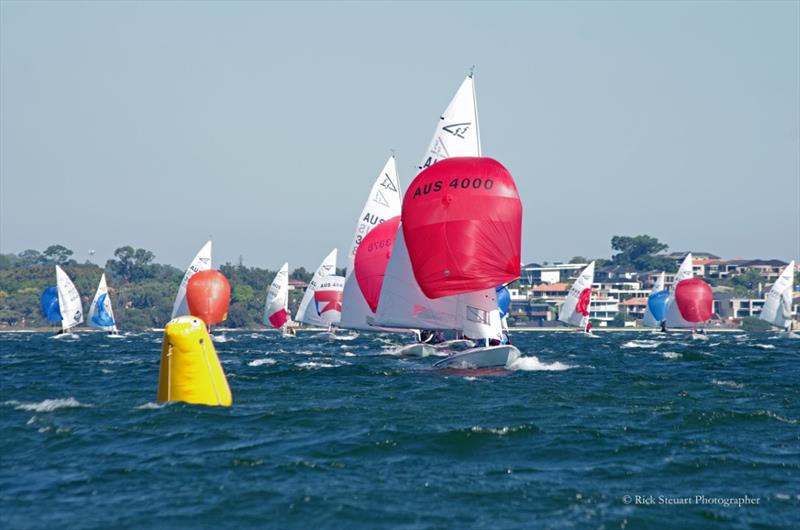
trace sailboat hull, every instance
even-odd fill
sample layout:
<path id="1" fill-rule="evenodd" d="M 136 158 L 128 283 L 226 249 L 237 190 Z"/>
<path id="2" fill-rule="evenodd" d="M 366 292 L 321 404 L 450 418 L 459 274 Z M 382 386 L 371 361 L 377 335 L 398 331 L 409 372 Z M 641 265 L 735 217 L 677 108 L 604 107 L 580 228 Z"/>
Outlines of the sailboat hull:
<path id="1" fill-rule="evenodd" d="M 519 349 L 512 345 L 499 345 L 501 346 L 482 347 L 470 349 L 450 356 L 434 364 L 432 368 L 458 368 L 462 369 L 489 368 L 505 367 L 513 362 L 520 357 L 520 353 Z"/>
<path id="2" fill-rule="evenodd" d="M 416 343 L 401 347 L 397 349 L 387 353 L 387 355 L 411 357 L 424 357 L 442 355 L 434 347 L 428 344 Z"/>

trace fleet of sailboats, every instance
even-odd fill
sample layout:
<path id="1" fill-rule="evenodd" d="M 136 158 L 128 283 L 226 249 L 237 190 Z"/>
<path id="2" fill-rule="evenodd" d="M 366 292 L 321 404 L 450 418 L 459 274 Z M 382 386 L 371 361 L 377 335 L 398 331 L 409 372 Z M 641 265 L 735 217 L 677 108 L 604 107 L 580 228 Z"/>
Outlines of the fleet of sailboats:
<path id="1" fill-rule="evenodd" d="M 520 275 L 521 206 L 513 178 L 499 162 L 482 156 L 474 76 L 468 74 L 437 121 L 433 136 L 417 168 L 419 172 L 404 195 L 401 191 L 395 155 L 391 155 L 374 180 L 360 214 L 346 258 L 346 277 L 336 275 L 337 249 L 333 249 L 319 265 L 307 287 L 293 321 L 289 312 L 289 263 L 282 264 L 267 292 L 263 323 L 281 331 L 284 337 L 294 336 L 297 324 L 323 327 L 333 334 L 336 329 L 402 333 L 417 337 L 417 342 L 398 350 L 403 355 L 446 355 L 435 367 L 477 368 L 507 366 L 520 356 L 520 351 L 509 343 L 507 317 L 510 296 L 506 284 Z M 666 288 L 665 273 L 661 272 L 648 296 L 642 324 L 656 329 L 687 328 L 695 331 L 711 318 L 713 306 L 710 286 L 693 275 L 692 254 L 687 255 L 679 268 L 671 290 Z M 84 320 L 80 297 L 73 282 L 60 266 L 56 266 L 56 284 L 41 294 L 41 311 L 48 321 L 62 324 L 57 337 L 77 337 L 70 331 Z M 578 275 L 559 310 L 558 320 L 591 336 L 590 314 L 595 266 L 593 261 Z M 767 295 L 760 318 L 790 334 L 792 327 L 792 304 L 794 265 L 792 261 L 783 271 Z M 105 277 L 103 273 L 88 311 L 88 326 L 108 332 L 108 336 L 120 338 Z M 187 286 L 195 273 L 212 270 L 212 241 L 207 241 L 184 273 L 173 305 L 172 318 L 191 313 L 187 303 Z"/>

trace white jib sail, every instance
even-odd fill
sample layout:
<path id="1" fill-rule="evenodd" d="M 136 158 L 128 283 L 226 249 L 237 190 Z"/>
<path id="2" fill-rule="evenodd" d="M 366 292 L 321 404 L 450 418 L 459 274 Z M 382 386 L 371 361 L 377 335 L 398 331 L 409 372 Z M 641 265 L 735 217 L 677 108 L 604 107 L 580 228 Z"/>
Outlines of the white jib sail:
<path id="1" fill-rule="evenodd" d="M 172 317 L 180 316 L 189 314 L 188 305 L 186 299 L 186 288 L 189 280 L 195 273 L 206 270 L 210 270 L 212 266 L 212 242 L 209 240 L 199 251 L 187 269 L 181 283 L 173 306 Z"/>
<path id="2" fill-rule="evenodd" d="M 680 282 L 687 279 L 693 278 L 693 259 L 691 253 L 688 253 L 678 270 L 675 277 L 670 295 L 667 302 L 666 317 L 666 326 L 669 328 L 693 328 L 697 325 L 689 322 L 684 319 L 675 300 L 674 294 Z"/>
<path id="3" fill-rule="evenodd" d="M 594 279 L 595 262 L 593 260 L 580 274 L 571 287 L 559 313 L 558 320 L 572 326 L 581 327 L 585 327 L 587 316 L 576 310 L 578 305 L 585 290 L 589 289 L 588 296 L 588 300 L 585 300 L 585 311 L 589 313 L 591 302 L 591 290 Z M 587 295 L 583 295 L 584 299 Z"/>
<path id="4" fill-rule="evenodd" d="M 89 326 L 111 332 L 117 332 L 117 329 L 104 272 L 101 276 L 98 287 L 89 308 L 87 323 Z"/>
<path id="5" fill-rule="evenodd" d="M 657 327 L 661 324 L 655 318 L 650 310 L 649 305 L 646 304 L 645 312 L 643 320 L 643 325 L 649 327 Z M 664 290 L 665 282 L 665 274 L 666 273 L 662 272 L 657 279 L 649 295 L 651 295 Z"/>
<path id="6" fill-rule="evenodd" d="M 464 80 L 453 98 L 440 118 L 430 144 L 418 168 L 422 170 L 443 159 L 462 156 L 481 156 L 481 149 L 474 81 L 470 73 Z"/>
<path id="7" fill-rule="evenodd" d="M 273 318 L 279 318 L 283 320 L 278 313 L 282 312 L 286 314 L 287 323 L 289 318 L 288 311 L 288 285 L 289 275 L 287 262 L 282 265 L 270 286 L 267 295 L 263 320 L 265 325 L 270 325 Z"/>
<path id="8" fill-rule="evenodd" d="M 295 321 L 304 322 L 303 318 L 309 306 L 314 299 L 314 291 L 323 277 L 336 275 L 336 270 L 337 250 L 335 247 L 322 262 L 317 269 L 305 292 L 295 317 Z"/>
<path id="9" fill-rule="evenodd" d="M 83 311 L 80 296 L 74 284 L 60 266 L 56 265 L 57 291 L 60 311 L 62 316 L 62 329 L 66 331 L 75 326 L 83 322 Z"/>
<path id="10" fill-rule="evenodd" d="M 402 197 L 397 170 L 395 158 L 392 154 L 375 180 L 359 217 L 353 239 L 347 257 L 347 271 L 348 275 L 352 273 L 356 251 L 360 243 L 367 234 L 380 223 L 401 214 Z"/>
<path id="11" fill-rule="evenodd" d="M 792 319 L 793 285 L 795 261 L 791 261 L 783 271 L 771 288 L 766 297 L 765 303 L 760 314 L 761 319 L 773 325 L 780 327 L 787 327 Z"/>

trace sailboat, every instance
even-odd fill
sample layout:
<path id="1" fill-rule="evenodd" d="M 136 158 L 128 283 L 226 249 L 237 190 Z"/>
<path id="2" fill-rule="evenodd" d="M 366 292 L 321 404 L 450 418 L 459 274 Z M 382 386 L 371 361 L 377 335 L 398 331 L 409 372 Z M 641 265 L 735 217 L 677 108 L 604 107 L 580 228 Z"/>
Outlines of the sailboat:
<path id="1" fill-rule="evenodd" d="M 90 306 L 88 316 L 88 326 L 107 331 L 109 338 L 123 338 L 123 335 L 119 334 L 116 324 L 106 282 L 105 274 L 102 273 L 96 292 Z"/>
<path id="2" fill-rule="evenodd" d="M 289 278 L 288 263 L 284 263 L 276 275 L 268 291 L 265 305 L 264 320 L 264 325 L 271 325 L 275 328 L 280 330 L 283 337 L 295 337 L 294 328 L 290 326 L 290 319 L 288 309 L 288 284 Z"/>
<path id="3" fill-rule="evenodd" d="M 58 333 L 50 338 L 79 338 L 77 334 L 71 333 L 70 330 L 84 321 L 82 303 L 76 287 L 69 277 L 60 266 L 56 265 L 56 285 L 58 305 L 58 309 L 61 316 L 61 320 L 62 328 Z"/>
<path id="4" fill-rule="evenodd" d="M 563 303 L 559 312 L 558 320 L 568 325 L 577 327 L 582 332 L 589 336 L 594 336 L 591 332 L 591 324 L 589 320 L 591 301 L 592 285 L 594 281 L 595 262 L 593 260 L 580 274 L 571 287 L 564 302 Z"/>
<path id="5" fill-rule="evenodd" d="M 417 281 L 408 248 L 404 217 L 395 239 L 390 259 L 385 272 L 379 303 L 372 323 L 382 326 L 424 330 L 452 332 L 458 339 L 469 332 L 472 338 L 481 339 L 502 337 L 502 332 L 494 287 L 471 292 L 461 292 L 447 296 L 431 297 L 424 293 Z M 422 170 L 434 167 L 441 161 L 454 157 L 480 157 L 481 150 L 474 81 L 472 73 L 464 79 L 455 95 L 438 121 L 431 141 L 418 167 Z M 453 366 L 462 363 L 478 367 L 486 365 L 497 366 L 502 355 L 506 354 L 506 361 L 512 362 L 520 353 L 515 349 L 499 353 L 494 360 L 477 352 L 462 358 L 452 358 Z M 420 193 L 441 192 L 441 186 L 436 190 L 436 182 L 430 182 L 420 188 Z M 493 322 L 491 315 L 497 315 L 497 322 Z"/>
<path id="6" fill-rule="evenodd" d="M 674 284 L 666 305 L 666 314 L 664 329 L 671 328 L 680 328 L 691 329 L 693 338 L 706 340 L 707 337 L 701 327 L 701 332 L 697 334 L 697 326 L 709 320 L 713 312 L 713 294 L 709 285 L 703 279 L 693 277 L 693 260 L 690 252 L 680 266 L 675 278 Z"/>
<path id="7" fill-rule="evenodd" d="M 187 269 L 181 282 L 173 307 L 171 318 L 174 318 L 178 316 L 190 314 L 188 303 L 186 299 L 186 288 L 191 277 L 196 273 L 200 271 L 210 270 L 212 266 L 212 243 L 209 239 L 196 255 Z"/>
<path id="8" fill-rule="evenodd" d="M 780 335 L 797 339 L 798 335 L 792 332 L 792 318 L 793 286 L 795 262 L 791 261 L 783 271 L 771 288 L 766 297 L 765 303 L 759 316 L 761 320 L 763 320 L 779 328 L 784 329 Z"/>
<path id="9" fill-rule="evenodd" d="M 374 310 L 366 300 L 355 274 L 356 266 L 356 255 L 363 241 L 376 227 L 381 226 L 388 220 L 400 216 L 402 199 L 395 158 L 392 154 L 375 180 L 359 217 L 354 236 L 348 254 L 347 276 L 345 282 L 343 292 L 341 318 L 338 327 L 355 330 L 382 331 L 388 331 L 375 328 L 369 324 L 368 319 L 374 318 Z"/>
<path id="10" fill-rule="evenodd" d="M 663 271 L 657 279 L 648 297 L 643 321 L 643 325 L 647 327 L 661 327 L 665 320 L 667 303 L 669 296 L 669 292 L 665 287 L 665 274 Z"/>
<path id="11" fill-rule="evenodd" d="M 331 335 L 335 335 L 334 326 L 340 321 L 342 308 L 342 292 L 346 278 L 336 275 L 336 267 L 337 249 L 333 249 L 316 270 L 305 292 L 295 317 L 296 321 L 314 326 L 325 327 Z"/>

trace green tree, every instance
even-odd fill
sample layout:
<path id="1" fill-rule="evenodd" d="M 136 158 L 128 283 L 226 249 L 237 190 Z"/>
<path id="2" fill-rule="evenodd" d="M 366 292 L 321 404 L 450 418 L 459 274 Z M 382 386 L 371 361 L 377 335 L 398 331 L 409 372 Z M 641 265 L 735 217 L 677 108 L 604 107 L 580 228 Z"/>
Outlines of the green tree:
<path id="1" fill-rule="evenodd" d="M 660 242 L 657 238 L 647 235 L 640 235 L 636 236 L 613 236 L 611 242 L 612 249 L 618 252 L 612 256 L 612 263 L 616 265 L 629 266 L 638 271 L 660 270 L 674 271 L 676 266 L 674 262 L 665 256 L 658 256 L 657 254 L 668 249 L 668 245 Z"/>
<path id="2" fill-rule="evenodd" d="M 749 316 L 744 318 L 743 317 L 741 326 L 743 330 L 750 332 L 768 331 L 772 328 L 770 324 L 756 317 Z"/>
<path id="3" fill-rule="evenodd" d="M 47 261 L 62 265 L 69 261 L 73 253 L 73 251 L 61 245 L 51 245 L 44 250 L 43 255 Z"/>
<path id="4" fill-rule="evenodd" d="M 574 256 L 574 257 L 570 259 L 568 263 L 571 264 L 589 263 L 590 260 L 582 256 Z"/>

